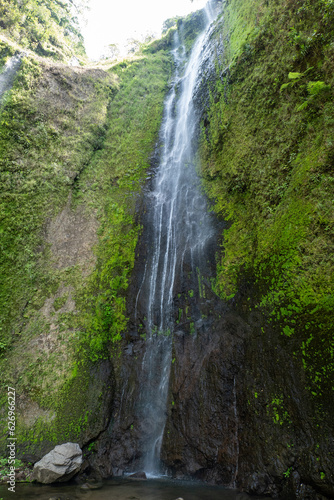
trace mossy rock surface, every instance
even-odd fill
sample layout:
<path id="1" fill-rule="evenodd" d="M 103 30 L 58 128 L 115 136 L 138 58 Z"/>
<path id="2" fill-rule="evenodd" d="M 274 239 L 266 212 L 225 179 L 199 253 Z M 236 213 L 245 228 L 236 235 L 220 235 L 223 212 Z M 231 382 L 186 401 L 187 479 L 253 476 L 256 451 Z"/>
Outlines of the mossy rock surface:
<path id="1" fill-rule="evenodd" d="M 118 66 L 99 68 L 70 67 L 33 56 L 24 56 L 10 92 L 5 94 L 0 112 L 1 182 L 4 189 L 1 204 L 1 242 L 5 250 L 1 256 L 1 344 L 2 401 L 1 420 L 6 422 L 7 386 L 15 387 L 17 402 L 17 435 L 20 439 L 18 454 L 43 454 L 56 444 L 70 439 L 83 445 L 89 442 L 104 429 L 110 418 L 115 385 L 111 358 L 118 356 L 121 333 L 126 326 L 125 303 L 128 277 L 133 267 L 135 247 L 140 228 L 136 218 L 137 207 L 161 121 L 163 101 L 171 71 L 170 57 L 165 50 L 155 50 L 126 61 Z M 0 46 L 3 60 L 12 54 L 11 43 Z M 6 427 L 4 423 L 2 439 L 5 454 Z"/>

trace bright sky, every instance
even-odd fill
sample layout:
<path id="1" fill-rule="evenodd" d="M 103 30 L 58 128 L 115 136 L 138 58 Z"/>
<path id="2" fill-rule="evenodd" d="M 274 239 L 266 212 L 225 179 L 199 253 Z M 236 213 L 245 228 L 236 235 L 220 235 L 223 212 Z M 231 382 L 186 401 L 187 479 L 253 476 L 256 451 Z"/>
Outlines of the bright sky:
<path id="1" fill-rule="evenodd" d="M 125 44 L 127 39 L 131 38 L 140 39 L 143 35 L 155 33 L 160 35 L 163 22 L 167 19 L 178 15 L 182 16 L 187 14 L 192 11 L 202 8 L 205 4 L 206 0 L 169 0 L 89 0 L 90 9 L 86 14 L 87 24 L 81 29 L 85 39 L 86 52 L 89 58 L 97 60 L 105 51 L 105 46 L 112 43 L 116 43 L 121 46 Z"/>

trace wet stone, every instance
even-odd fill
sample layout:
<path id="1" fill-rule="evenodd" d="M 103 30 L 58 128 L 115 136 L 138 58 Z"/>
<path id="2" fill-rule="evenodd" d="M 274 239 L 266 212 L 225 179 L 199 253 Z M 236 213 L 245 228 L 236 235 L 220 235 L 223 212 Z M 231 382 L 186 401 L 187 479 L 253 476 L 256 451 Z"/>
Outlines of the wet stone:
<path id="1" fill-rule="evenodd" d="M 130 356 L 133 355 L 133 345 L 131 344 L 127 346 L 124 350 L 125 354 Z"/>
<path id="2" fill-rule="evenodd" d="M 123 469 L 121 469 L 116 467 L 112 469 L 112 476 L 116 477 L 120 477 L 123 476 L 124 472 Z"/>
<path id="3" fill-rule="evenodd" d="M 146 474 L 144 473 L 146 472 L 137 472 L 135 473 L 130 475 L 129 478 L 136 479 L 141 479 L 146 480 L 147 478 Z"/>
<path id="4" fill-rule="evenodd" d="M 86 491 L 91 490 L 97 490 L 102 488 L 103 487 L 103 483 L 101 482 L 91 482 L 93 483 L 88 482 L 86 483 L 85 483 L 80 486 L 80 490 Z"/>

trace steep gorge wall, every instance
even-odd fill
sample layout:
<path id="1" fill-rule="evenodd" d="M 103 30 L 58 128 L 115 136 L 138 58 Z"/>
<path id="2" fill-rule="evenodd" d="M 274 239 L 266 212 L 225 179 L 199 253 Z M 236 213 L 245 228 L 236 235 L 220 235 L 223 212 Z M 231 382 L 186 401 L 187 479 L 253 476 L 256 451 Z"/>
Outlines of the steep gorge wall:
<path id="1" fill-rule="evenodd" d="M 7 415 L 7 386 L 15 387 L 17 402 L 17 457 L 37 458 L 61 442 L 76 441 L 83 445 L 92 441 L 106 426 L 110 418 L 115 388 L 114 368 L 110 358 L 117 353 L 117 341 L 126 323 L 124 298 L 134 259 L 134 251 L 140 228 L 136 219 L 136 208 L 161 121 L 162 105 L 171 69 L 169 54 L 156 44 L 150 51 L 110 69 L 70 67 L 31 55 L 24 57 L 11 91 L 4 95 L 0 112 L 1 210 L 1 390 L 1 453 L 6 457 Z M 3 61 L 13 53 L 14 48 L 3 43 L 1 55 Z"/>
<path id="2" fill-rule="evenodd" d="M 87 61 L 83 44 L 83 38 L 79 30 L 79 24 L 77 16 L 85 9 L 83 2 L 60 2 L 56 0 L 47 0 L 43 2 L 36 0 L 2 0 L 0 7 L 0 40 L 3 44 L 1 58 L 4 50 L 8 53 L 12 50 L 29 50 L 41 56 L 64 62 Z"/>
<path id="3" fill-rule="evenodd" d="M 178 478 L 193 477 L 240 488 L 254 494 L 268 494 L 278 498 L 320 499 L 333 497 L 333 372 L 332 303 L 332 234 L 333 226 L 331 157 L 333 132 L 332 75 L 332 8 L 330 3 L 278 2 L 274 4 L 231 1 L 226 3 L 210 43 L 211 56 L 204 62 L 196 98 L 198 112 L 202 116 L 201 165 L 203 181 L 208 194 L 215 201 L 218 218 L 225 218 L 222 253 L 217 250 L 217 276 L 212 288 L 209 282 L 203 284 L 202 320 L 194 322 L 192 318 L 193 290 L 185 290 L 174 300 L 179 312 L 174 338 L 173 359 L 162 458 L 170 474 Z M 93 463 L 104 474 L 135 470 L 141 463 L 140 437 L 149 422 L 136 419 L 136 400 L 145 344 L 133 319 L 127 330 L 127 344 L 117 378 L 121 387 L 115 400 L 115 409 L 107 433 L 103 433 Z M 129 304 L 135 304 L 136 286 L 129 293 Z M 145 253 L 138 246 L 138 269 Z"/>
<path id="4" fill-rule="evenodd" d="M 223 16 L 218 21 L 212 47 L 215 70 L 208 74 L 198 98 L 203 118 L 201 147 L 202 175 L 209 196 L 216 200 L 215 210 L 230 222 L 223 235 L 223 251 L 219 259 L 215 291 L 247 325 L 242 343 L 242 355 L 236 378 L 239 454 L 237 485 L 253 492 L 275 491 L 284 497 L 299 498 L 333 497 L 333 312 L 333 176 L 333 29 L 334 11 L 331 2 L 244 2 L 233 0 L 226 2 Z"/>

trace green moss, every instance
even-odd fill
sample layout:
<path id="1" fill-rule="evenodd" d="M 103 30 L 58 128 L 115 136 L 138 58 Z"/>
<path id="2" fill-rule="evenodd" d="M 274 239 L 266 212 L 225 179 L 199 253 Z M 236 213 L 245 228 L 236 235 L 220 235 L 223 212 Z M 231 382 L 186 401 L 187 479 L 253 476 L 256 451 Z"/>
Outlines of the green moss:
<path id="1" fill-rule="evenodd" d="M 134 264 L 136 244 L 141 228 L 136 221 L 136 205 L 145 182 L 147 169 L 150 165 L 150 156 L 156 140 L 162 117 L 163 103 L 167 82 L 171 72 L 170 57 L 162 51 L 120 64 L 112 69 L 119 76 L 120 86 L 119 92 L 115 95 L 108 115 L 107 130 L 101 152 L 97 154 L 91 166 L 78 180 L 78 188 L 82 193 L 88 186 L 96 186 L 95 190 L 88 190 L 89 202 L 92 207 L 102 208 L 99 233 L 100 243 L 97 248 L 97 264 L 87 286 L 78 297 L 78 303 L 83 312 L 80 316 L 79 327 L 82 332 L 82 346 L 86 345 L 87 351 L 92 359 L 102 356 L 108 356 L 107 345 L 119 341 L 127 322 L 125 315 L 125 305 L 128 282 Z M 80 202 L 85 203 L 85 195 Z M 105 202 L 101 207 L 101 197 Z"/>
<path id="2" fill-rule="evenodd" d="M 68 298 L 68 294 L 66 294 L 56 299 L 55 300 L 53 304 L 54 309 L 57 311 L 62 308 L 65 304 Z"/>
<path id="3" fill-rule="evenodd" d="M 206 18 L 205 14 L 202 9 L 198 11 L 194 12 L 183 18 L 179 18 L 176 23 L 178 31 L 183 42 L 187 53 L 189 53 L 198 35 L 202 32 L 205 27 L 206 22 Z"/>
<path id="4" fill-rule="evenodd" d="M 54 217 L 65 204 L 71 191 L 74 176 L 84 168 L 94 152 L 93 146 L 96 135 L 96 126 L 104 120 L 110 84 L 116 85 L 108 75 L 101 75 L 101 89 L 96 89 L 89 70 L 77 79 L 65 110 L 62 101 L 62 86 L 70 82 L 74 75 L 71 69 L 64 67 L 62 73 L 55 75 L 47 68 L 32 59 L 24 58 L 12 90 L 1 110 L 0 121 L 0 151 L 2 197 L 0 204 L 1 257 L 0 261 L 1 275 L 0 300 L 1 318 L 0 322 L 2 341 L 10 345 L 16 336 L 27 323 L 20 315 L 25 318 L 52 293 L 57 289 L 62 273 L 50 267 L 50 252 L 44 238 L 46 219 Z M 51 80 L 56 88 L 52 94 L 41 91 Z M 79 123 L 87 133 L 78 136 Z"/>
<path id="5" fill-rule="evenodd" d="M 1 111 L 0 136 L 3 195 L 1 227 L 1 354 L 2 383 L 16 387 L 17 395 L 24 398 L 39 418 L 29 419 L 18 411 L 17 437 L 20 442 L 20 453 L 26 450 L 40 452 L 66 440 L 84 441 L 102 426 L 96 423 L 103 400 L 94 393 L 94 380 L 91 376 L 92 362 L 116 353 L 115 348 L 127 323 L 125 304 L 128 282 L 134 263 L 136 241 L 141 229 L 136 219 L 137 206 L 160 125 L 164 98 L 171 69 L 170 55 L 162 51 L 153 51 L 112 68 L 108 73 L 99 69 L 76 70 L 63 66 L 53 68 L 26 57 Z M 80 262 L 65 268 L 54 262 L 54 250 L 46 240 L 47 227 L 64 209 L 70 218 L 77 215 L 94 224 L 93 232 L 97 230 L 95 250 L 89 269 Z"/>
<path id="6" fill-rule="evenodd" d="M 273 419 L 273 423 L 281 425 L 286 424 L 291 424 L 291 420 L 288 411 L 284 408 L 284 404 L 283 395 L 279 395 L 274 397 L 270 403 L 266 405 L 267 410 L 267 414 Z"/>
<path id="7" fill-rule="evenodd" d="M 271 326 L 281 332 L 288 341 L 297 342 L 301 349 L 303 366 L 309 380 L 308 387 L 314 397 L 328 397 L 333 389 L 330 380 L 334 370 L 333 354 L 333 280 L 334 262 L 331 249 L 334 234 L 333 183 L 331 168 L 333 161 L 334 112 L 333 97 L 333 4 L 320 0 L 313 2 L 278 2 L 272 4 L 259 0 L 255 2 L 234 0 L 226 6 L 223 20 L 216 30 L 217 39 L 230 40 L 217 55 L 217 80 L 211 90 L 210 105 L 202 131 L 202 172 L 207 192 L 216 202 L 215 209 L 231 224 L 224 232 L 223 252 L 219 261 L 215 291 L 228 300 L 235 296 L 244 281 L 252 282 L 253 287 L 252 306 L 258 308 Z"/>
<path id="8" fill-rule="evenodd" d="M 90 382 L 90 372 L 89 365 L 81 365 L 80 372 L 66 379 L 60 390 L 52 392 L 51 388 L 49 393 L 40 386 L 39 391 L 34 398 L 38 403 L 40 408 L 47 409 L 47 413 L 35 419 L 33 423 L 26 423 L 22 418 L 18 417 L 16 432 L 18 441 L 17 452 L 20 456 L 27 451 L 30 453 L 44 453 L 46 448 L 51 448 L 59 443 L 69 441 L 82 443 L 84 435 L 87 435 L 87 430 L 94 427 L 100 411 L 102 402 L 101 395 L 97 398 L 96 391 L 92 391 L 92 385 Z M 104 390 L 112 390 L 105 387 Z"/>

